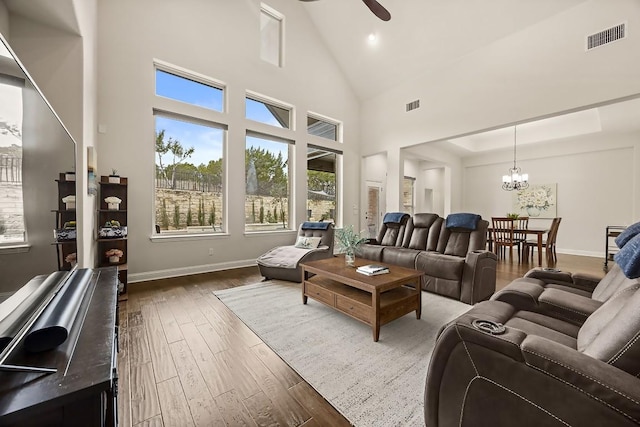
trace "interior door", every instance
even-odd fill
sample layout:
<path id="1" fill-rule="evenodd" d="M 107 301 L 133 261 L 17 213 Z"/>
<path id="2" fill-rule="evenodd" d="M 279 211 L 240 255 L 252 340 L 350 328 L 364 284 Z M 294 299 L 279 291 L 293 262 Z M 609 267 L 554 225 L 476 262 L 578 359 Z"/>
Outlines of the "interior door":
<path id="1" fill-rule="evenodd" d="M 380 204 L 381 202 L 381 197 L 382 187 L 380 183 L 372 182 L 367 182 L 367 209 L 365 214 L 367 231 L 370 238 L 376 238 L 378 233 L 382 219 L 382 213 Z"/>

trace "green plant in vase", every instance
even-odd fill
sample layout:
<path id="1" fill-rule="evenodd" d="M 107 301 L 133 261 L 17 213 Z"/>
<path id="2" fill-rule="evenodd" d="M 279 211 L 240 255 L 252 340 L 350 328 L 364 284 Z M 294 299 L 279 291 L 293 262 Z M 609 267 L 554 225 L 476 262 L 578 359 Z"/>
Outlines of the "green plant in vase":
<path id="1" fill-rule="evenodd" d="M 355 254 L 356 248 L 368 239 L 360 236 L 360 234 L 355 232 L 352 225 L 350 225 L 345 227 L 335 230 L 335 238 L 339 252 L 344 252 L 345 256 L 345 261 L 348 266 L 354 266 L 355 260 Z"/>

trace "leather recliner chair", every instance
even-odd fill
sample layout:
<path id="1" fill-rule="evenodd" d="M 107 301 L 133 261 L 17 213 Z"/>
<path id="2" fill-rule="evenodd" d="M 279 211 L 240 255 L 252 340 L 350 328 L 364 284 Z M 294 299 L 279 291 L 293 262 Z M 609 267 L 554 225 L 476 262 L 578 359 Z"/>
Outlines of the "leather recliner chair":
<path id="1" fill-rule="evenodd" d="M 382 252 L 385 247 L 401 246 L 405 235 L 405 231 L 410 218 L 410 214 L 391 212 L 385 214 L 382 225 L 379 231 L 376 239 L 372 239 L 358 246 L 355 253 L 356 257 L 364 258 L 375 261 L 382 261 Z"/>
<path id="2" fill-rule="evenodd" d="M 579 326 L 572 322 L 533 312 L 520 310 L 502 301 L 484 301 L 441 329 L 431 360 L 425 388 L 425 422 L 428 427 L 469 426 L 518 427 L 571 426 L 627 426 L 640 425 L 640 300 L 639 283 L 614 293 Z"/>

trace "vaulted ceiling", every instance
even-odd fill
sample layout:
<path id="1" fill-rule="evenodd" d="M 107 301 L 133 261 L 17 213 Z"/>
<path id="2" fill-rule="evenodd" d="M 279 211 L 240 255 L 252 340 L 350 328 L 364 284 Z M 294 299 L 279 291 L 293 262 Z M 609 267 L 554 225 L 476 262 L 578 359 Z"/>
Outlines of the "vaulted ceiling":
<path id="1" fill-rule="evenodd" d="M 413 77 L 441 68 L 474 51 L 553 16 L 562 13 L 587 0 L 538 0 L 534 1 L 514 0 L 379 0 L 389 11 L 392 17 L 390 21 L 384 22 L 374 16 L 360 0 L 320 0 L 312 2 L 301 2 L 331 52 L 361 100 L 365 100 L 387 90 L 408 77 Z M 369 34 L 375 34 L 378 39 L 374 42 L 368 41 Z"/>

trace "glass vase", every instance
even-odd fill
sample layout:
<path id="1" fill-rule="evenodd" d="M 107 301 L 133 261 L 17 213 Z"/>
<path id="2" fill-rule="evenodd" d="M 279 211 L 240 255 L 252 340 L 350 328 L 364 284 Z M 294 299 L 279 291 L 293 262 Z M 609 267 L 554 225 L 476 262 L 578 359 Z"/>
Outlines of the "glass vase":
<path id="1" fill-rule="evenodd" d="M 354 267 L 355 265 L 355 254 L 353 249 L 347 249 L 345 252 L 345 262 L 346 266 L 350 267 Z"/>

